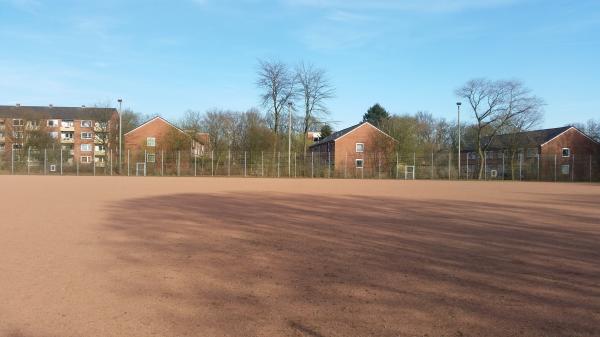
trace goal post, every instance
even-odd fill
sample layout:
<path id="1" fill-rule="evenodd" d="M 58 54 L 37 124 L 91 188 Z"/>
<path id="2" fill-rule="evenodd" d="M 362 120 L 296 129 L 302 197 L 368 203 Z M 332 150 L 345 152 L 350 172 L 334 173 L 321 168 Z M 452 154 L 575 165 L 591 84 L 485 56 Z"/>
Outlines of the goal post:
<path id="1" fill-rule="evenodd" d="M 414 180 L 416 179 L 416 175 L 415 166 L 405 166 L 405 180 Z"/>

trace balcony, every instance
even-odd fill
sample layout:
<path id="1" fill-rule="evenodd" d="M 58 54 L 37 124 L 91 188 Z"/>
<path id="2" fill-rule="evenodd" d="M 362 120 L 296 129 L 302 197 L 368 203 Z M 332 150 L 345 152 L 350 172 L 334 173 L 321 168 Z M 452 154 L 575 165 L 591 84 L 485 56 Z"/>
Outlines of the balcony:
<path id="1" fill-rule="evenodd" d="M 60 131 L 67 132 L 73 132 L 75 131 L 75 127 L 73 126 L 61 126 L 60 129 Z"/>
<path id="2" fill-rule="evenodd" d="M 64 144 L 72 144 L 74 143 L 74 139 L 72 138 L 63 138 L 62 140 L 61 138 L 61 143 Z"/>
<path id="3" fill-rule="evenodd" d="M 104 150 L 96 150 L 95 152 L 94 150 L 94 155 L 97 156 L 104 156 L 106 155 L 106 151 Z"/>

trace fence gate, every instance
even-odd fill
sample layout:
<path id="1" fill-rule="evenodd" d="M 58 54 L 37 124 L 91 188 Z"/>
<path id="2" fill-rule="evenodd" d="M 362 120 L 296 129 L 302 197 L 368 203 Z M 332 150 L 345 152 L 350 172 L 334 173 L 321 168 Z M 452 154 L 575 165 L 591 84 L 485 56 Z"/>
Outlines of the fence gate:
<path id="1" fill-rule="evenodd" d="M 140 162 L 136 163 L 136 176 L 146 176 L 146 163 L 144 162 Z"/>
<path id="2" fill-rule="evenodd" d="M 415 166 L 406 166 L 405 169 L 405 180 L 415 180 Z"/>

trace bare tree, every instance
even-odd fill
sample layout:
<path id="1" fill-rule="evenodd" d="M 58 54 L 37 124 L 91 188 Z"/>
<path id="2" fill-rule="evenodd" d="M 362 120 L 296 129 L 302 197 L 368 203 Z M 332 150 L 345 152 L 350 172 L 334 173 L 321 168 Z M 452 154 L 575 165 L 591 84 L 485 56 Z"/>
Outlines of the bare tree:
<path id="1" fill-rule="evenodd" d="M 273 123 L 272 128 L 274 132 L 274 153 L 277 152 L 278 137 L 281 126 L 281 118 L 287 103 L 293 100 L 295 83 L 296 79 L 290 72 L 288 68 L 284 63 L 277 61 L 264 61 L 260 60 L 259 65 L 258 78 L 257 85 L 263 92 L 261 96 L 263 106 L 267 108 L 268 112 L 272 115 L 272 119 Z"/>
<path id="2" fill-rule="evenodd" d="M 335 91 L 327 78 L 324 70 L 316 68 L 311 64 L 307 64 L 303 62 L 296 67 L 296 77 L 299 85 L 298 94 L 302 99 L 304 113 L 302 130 L 303 134 L 303 150 L 305 154 L 307 150 L 307 133 L 312 126 L 315 120 L 319 119 L 322 115 L 326 115 L 328 112 L 325 102 L 334 97 Z"/>
<path id="3" fill-rule="evenodd" d="M 476 145 L 479 156 L 482 158 L 499 133 L 506 128 L 506 126 L 518 119 L 535 114 L 539 114 L 544 104 L 543 100 L 537 97 L 532 95 L 530 90 L 524 87 L 522 83 L 518 81 L 492 81 L 485 79 L 476 79 L 468 82 L 462 87 L 456 90 L 456 95 L 466 100 L 472 109 L 476 120 Z M 484 164 L 481 160 L 479 170 L 479 180 L 484 176 Z"/>

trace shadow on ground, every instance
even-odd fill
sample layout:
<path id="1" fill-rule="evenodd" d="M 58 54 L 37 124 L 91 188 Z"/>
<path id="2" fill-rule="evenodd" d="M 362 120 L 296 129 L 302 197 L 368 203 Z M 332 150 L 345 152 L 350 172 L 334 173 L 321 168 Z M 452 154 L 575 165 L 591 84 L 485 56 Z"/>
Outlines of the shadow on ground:
<path id="1" fill-rule="evenodd" d="M 598 213 L 571 214 L 563 209 L 532 203 L 517 207 L 493 203 L 434 200 L 425 202 L 396 199 L 334 196 L 314 198 L 309 195 L 235 193 L 231 194 L 180 194 L 130 200 L 108 206 L 104 244 L 119 260 L 109 270 L 115 281 L 111 291 L 150 307 L 148 324 L 163 324 L 175 335 L 254 336 L 595 336 L 600 335 L 600 231 Z"/>

